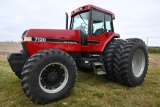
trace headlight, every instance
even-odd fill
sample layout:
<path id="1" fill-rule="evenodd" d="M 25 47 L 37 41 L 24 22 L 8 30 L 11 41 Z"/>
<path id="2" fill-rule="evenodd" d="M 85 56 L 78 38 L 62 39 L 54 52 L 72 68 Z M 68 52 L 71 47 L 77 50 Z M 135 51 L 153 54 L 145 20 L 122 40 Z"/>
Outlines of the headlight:
<path id="1" fill-rule="evenodd" d="M 22 36 L 22 41 L 32 41 L 32 37 L 28 37 L 24 36 L 23 38 Z"/>

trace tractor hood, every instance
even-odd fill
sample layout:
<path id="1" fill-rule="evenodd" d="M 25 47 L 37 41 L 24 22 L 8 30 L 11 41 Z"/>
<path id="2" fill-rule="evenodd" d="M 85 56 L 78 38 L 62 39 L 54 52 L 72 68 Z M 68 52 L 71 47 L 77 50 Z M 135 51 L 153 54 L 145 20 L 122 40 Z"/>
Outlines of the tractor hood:
<path id="1" fill-rule="evenodd" d="M 61 41 L 61 42 L 65 41 L 63 42 L 69 41 L 73 42 L 75 41 L 80 42 L 80 31 L 78 30 L 67 30 L 51 29 L 30 29 L 28 30 L 27 31 L 27 32 L 25 36 L 28 37 L 32 37 L 32 41 L 46 42 L 49 41 L 47 42 L 52 42 L 56 41 L 54 42 L 58 41 L 57 42 Z"/>
<path id="2" fill-rule="evenodd" d="M 24 51 L 30 55 L 32 55 L 36 53 L 41 50 L 50 49 L 58 49 L 63 50 L 67 52 L 80 52 L 81 50 L 81 35 L 80 30 L 67 30 L 49 29 L 30 29 L 26 31 L 25 31 L 22 36 L 22 46 Z"/>

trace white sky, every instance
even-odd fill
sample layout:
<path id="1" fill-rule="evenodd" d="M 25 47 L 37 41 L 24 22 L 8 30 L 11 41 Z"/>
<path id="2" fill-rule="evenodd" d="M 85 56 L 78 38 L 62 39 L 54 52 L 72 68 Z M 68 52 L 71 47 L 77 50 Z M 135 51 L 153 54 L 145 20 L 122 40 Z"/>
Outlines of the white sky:
<path id="1" fill-rule="evenodd" d="M 114 21 L 115 32 L 121 34 L 121 38 L 132 38 L 137 37 L 143 39 L 146 43 L 148 37 L 150 46 L 160 46 L 160 33 L 159 35 L 160 29 L 160 0 L 131 0 L 95 0 L 0 0 L 0 41 L 20 41 L 22 33 L 27 29 L 34 28 L 57 29 L 65 29 L 65 12 L 69 13 L 78 7 L 88 4 L 92 4 L 103 8 L 111 11 L 116 14 L 115 15 L 116 19 Z"/>

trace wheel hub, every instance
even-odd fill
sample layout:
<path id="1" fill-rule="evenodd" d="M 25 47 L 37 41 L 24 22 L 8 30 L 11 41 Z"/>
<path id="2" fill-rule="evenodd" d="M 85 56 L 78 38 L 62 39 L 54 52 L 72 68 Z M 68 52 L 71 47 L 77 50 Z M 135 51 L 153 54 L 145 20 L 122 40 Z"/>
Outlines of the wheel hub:
<path id="1" fill-rule="evenodd" d="M 40 87 L 44 92 L 49 93 L 56 93 L 62 90 L 65 86 L 67 84 L 68 78 L 69 77 L 67 68 L 62 64 L 60 63 L 52 63 L 48 64 L 48 65 L 44 67 L 39 76 L 39 83 Z"/>
<path id="2" fill-rule="evenodd" d="M 136 77 L 140 77 L 143 73 L 145 66 L 145 59 L 144 52 L 142 50 L 138 49 L 134 54 L 132 61 L 132 69 L 133 73 Z"/>
<path id="3" fill-rule="evenodd" d="M 56 72 L 51 72 L 47 75 L 47 79 L 51 82 L 55 82 L 58 78 L 58 73 Z"/>

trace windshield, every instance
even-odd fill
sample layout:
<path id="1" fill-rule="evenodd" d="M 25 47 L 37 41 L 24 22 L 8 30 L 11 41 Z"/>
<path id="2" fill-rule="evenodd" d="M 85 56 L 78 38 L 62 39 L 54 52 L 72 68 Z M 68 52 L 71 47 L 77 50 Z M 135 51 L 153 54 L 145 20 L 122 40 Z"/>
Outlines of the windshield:
<path id="1" fill-rule="evenodd" d="M 82 31 L 85 35 L 88 35 L 88 30 L 89 16 L 89 11 L 87 12 L 82 13 L 75 15 L 76 16 L 72 17 L 72 21 L 71 28 L 73 30 L 78 29 Z"/>

